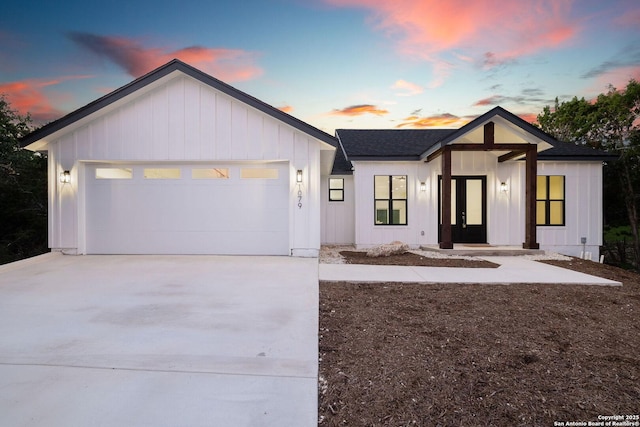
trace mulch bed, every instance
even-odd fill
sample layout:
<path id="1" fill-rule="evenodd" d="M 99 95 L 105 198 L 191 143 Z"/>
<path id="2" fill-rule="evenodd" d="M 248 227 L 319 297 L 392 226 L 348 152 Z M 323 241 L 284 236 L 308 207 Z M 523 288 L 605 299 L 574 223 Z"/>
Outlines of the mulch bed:
<path id="1" fill-rule="evenodd" d="M 380 284 L 320 283 L 320 354 L 319 413 L 321 426 L 353 425 L 486 426 L 553 426 L 555 421 L 598 421 L 598 415 L 639 414 L 640 408 L 640 275 L 588 261 L 575 260 L 550 263 L 623 282 L 623 287 L 560 285 L 436 285 L 385 283 Z"/>
<path id="2" fill-rule="evenodd" d="M 481 268 L 497 268 L 499 265 L 481 259 L 473 260 L 450 258 L 434 258 L 426 257 L 410 252 L 405 252 L 401 254 L 395 255 L 376 257 L 368 257 L 365 252 L 359 251 L 341 251 L 340 254 L 344 257 L 347 264 L 391 265 L 406 266 L 448 267 Z"/>

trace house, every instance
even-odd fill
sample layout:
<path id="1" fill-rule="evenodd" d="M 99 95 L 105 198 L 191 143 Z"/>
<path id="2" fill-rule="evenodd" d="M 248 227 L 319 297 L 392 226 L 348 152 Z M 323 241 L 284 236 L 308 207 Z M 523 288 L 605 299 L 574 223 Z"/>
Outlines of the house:
<path id="1" fill-rule="evenodd" d="M 458 243 L 504 245 L 546 249 L 576 255 L 585 249 L 597 255 L 602 236 L 602 163 L 609 158 L 606 153 L 560 142 L 498 106 L 459 129 L 403 130 L 338 130 L 334 137 L 175 59 L 123 87 L 25 136 L 22 144 L 29 150 L 47 150 L 49 162 L 49 245 L 52 250 L 72 254 L 229 254 L 317 256 L 321 244 L 354 244 L 361 249 L 398 240 L 415 247 L 434 244 L 447 249 Z"/>
<path id="2" fill-rule="evenodd" d="M 317 256 L 320 245 L 320 178 L 330 173 L 336 148 L 335 138 L 180 61 L 173 60 L 127 85 L 26 136 L 23 142 L 27 149 L 48 151 L 49 166 L 49 245 L 52 250 L 72 254 L 234 254 Z"/>
<path id="3" fill-rule="evenodd" d="M 602 163 L 616 157 L 600 151 L 559 141 L 501 107 L 496 107 L 459 129 L 393 130 L 336 130 L 339 147 L 331 174 L 323 180 L 322 242 L 328 244 L 355 244 L 359 249 L 400 240 L 413 247 L 430 246 L 451 249 L 455 243 L 500 245 L 549 250 L 578 257 L 584 250 L 597 258 L 602 240 Z"/>

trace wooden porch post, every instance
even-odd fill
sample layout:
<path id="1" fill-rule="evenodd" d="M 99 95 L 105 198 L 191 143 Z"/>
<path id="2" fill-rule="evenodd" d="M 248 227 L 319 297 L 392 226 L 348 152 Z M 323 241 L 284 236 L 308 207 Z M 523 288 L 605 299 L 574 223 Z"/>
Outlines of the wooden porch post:
<path id="1" fill-rule="evenodd" d="M 442 218 L 441 241 L 439 245 L 440 249 L 453 249 L 451 222 L 451 146 L 445 146 L 442 157 L 442 196 L 441 200 L 442 206 Z"/>
<path id="2" fill-rule="evenodd" d="M 494 139 L 495 131 L 495 126 L 493 122 L 488 122 L 488 123 L 484 125 L 484 145 L 488 148 L 490 148 L 494 146 L 495 142 L 495 137 Z"/>
<path id="3" fill-rule="evenodd" d="M 526 178 L 525 185 L 526 189 L 525 194 L 525 241 L 523 244 L 523 249 L 539 249 L 539 245 L 537 241 L 536 210 L 537 182 L 537 149 L 536 145 L 532 145 L 527 148 L 526 155 Z"/>

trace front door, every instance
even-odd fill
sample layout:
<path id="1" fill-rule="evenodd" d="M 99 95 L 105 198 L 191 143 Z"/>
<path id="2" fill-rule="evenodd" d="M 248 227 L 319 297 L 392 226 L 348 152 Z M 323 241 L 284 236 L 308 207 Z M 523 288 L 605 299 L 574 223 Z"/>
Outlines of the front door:
<path id="1" fill-rule="evenodd" d="M 487 238 L 486 227 L 486 176 L 453 176 L 451 182 L 451 215 L 452 243 L 486 243 Z M 442 241 L 441 233 L 442 215 L 442 177 L 440 177 L 439 194 L 439 241 Z"/>

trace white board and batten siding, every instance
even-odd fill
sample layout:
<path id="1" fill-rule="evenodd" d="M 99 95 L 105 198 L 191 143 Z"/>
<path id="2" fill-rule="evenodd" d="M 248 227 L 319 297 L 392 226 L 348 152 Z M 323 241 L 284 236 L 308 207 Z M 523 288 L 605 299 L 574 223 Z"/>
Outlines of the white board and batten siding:
<path id="1" fill-rule="evenodd" d="M 188 169 L 195 166 L 213 166 L 224 164 L 231 167 L 275 167 L 285 176 L 282 182 L 286 195 L 273 201 L 285 204 L 287 231 L 287 254 L 314 256 L 320 247 L 320 151 L 327 148 L 325 143 L 204 83 L 179 72 L 162 79 L 143 91 L 137 91 L 108 107 L 57 133 L 49 146 L 49 173 L 56 177 L 64 170 L 71 170 L 71 184 L 62 184 L 56 179 L 50 181 L 50 212 L 49 243 L 51 248 L 76 253 L 87 253 L 87 213 L 95 210 L 87 205 L 96 201 L 86 193 L 95 173 L 94 164 L 120 165 L 185 168 L 185 179 L 189 178 Z M 234 201 L 257 196 L 239 182 L 236 195 L 230 192 L 222 202 L 233 205 Z M 146 213 L 143 198 L 130 198 L 128 210 L 134 213 L 138 203 L 140 213 Z M 303 183 L 298 185 L 295 178 L 297 169 L 303 169 Z M 210 208 L 219 207 L 221 201 L 212 196 Z M 298 189 L 303 191 L 302 208 L 298 208 Z M 106 197 L 112 189 L 103 189 Z M 244 210 L 250 205 L 238 203 Z M 255 215 L 269 214 L 255 211 Z"/>
<path id="2" fill-rule="evenodd" d="M 435 160 L 429 163 L 415 162 L 382 162 L 366 161 L 354 162 L 355 219 L 354 244 L 360 248 L 367 248 L 398 240 L 415 247 L 423 245 L 438 245 L 438 178 L 441 174 L 441 161 Z M 565 226 L 537 226 L 537 237 L 542 249 L 579 256 L 582 250 L 581 237 L 587 237 L 586 251 L 597 257 L 602 240 L 602 162 L 564 162 L 538 161 L 538 175 L 565 175 Z M 487 176 L 487 243 L 495 245 L 521 246 L 524 240 L 525 228 L 525 164 L 521 161 L 498 163 L 497 156 L 491 153 L 468 153 L 454 152 L 452 156 L 452 175 L 476 175 Z M 382 226 L 374 224 L 374 204 L 373 183 L 375 175 L 407 175 L 408 221 L 407 226 Z M 323 242 L 329 242 L 333 232 L 323 230 Z M 501 182 L 507 183 L 508 192 L 500 192 Z M 426 192 L 419 191 L 421 181 L 426 183 Z M 323 226 L 329 227 L 331 223 L 325 219 Z M 339 243 L 349 243 L 343 240 Z"/>
<path id="3" fill-rule="evenodd" d="M 322 177 L 321 188 L 321 238 L 322 244 L 333 245 L 353 245 L 355 241 L 355 189 L 353 175 L 332 175 Z M 344 201 L 329 201 L 329 179 L 332 178 L 344 179 Z"/>
<path id="4" fill-rule="evenodd" d="M 592 254 L 593 259 L 597 260 L 599 253 L 599 247 L 603 242 L 603 217 L 602 162 L 538 162 L 538 175 L 560 175 L 565 176 L 565 226 L 559 227 L 538 227 L 538 240 L 542 249 L 576 256 L 580 256 L 583 249 L 580 238 L 585 237 L 587 241 L 584 249 Z"/>

